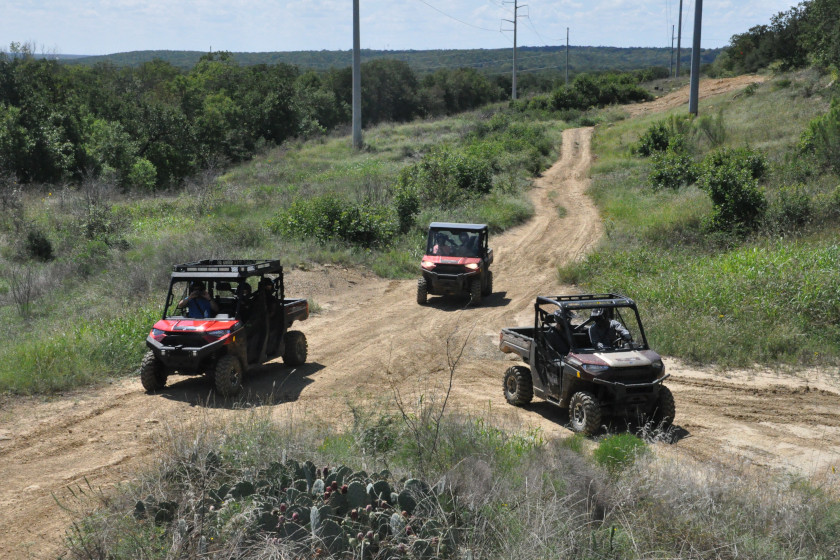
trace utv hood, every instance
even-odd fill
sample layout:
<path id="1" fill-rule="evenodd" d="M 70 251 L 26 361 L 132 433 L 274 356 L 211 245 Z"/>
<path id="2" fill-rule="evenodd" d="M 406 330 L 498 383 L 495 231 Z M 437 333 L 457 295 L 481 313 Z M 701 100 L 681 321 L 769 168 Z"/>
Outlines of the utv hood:
<path id="1" fill-rule="evenodd" d="M 167 319 L 161 320 L 155 323 L 154 328 L 166 332 L 205 332 L 229 329 L 238 322 L 236 319 L 226 319 L 218 320 L 211 318 L 207 319 Z"/>
<path id="2" fill-rule="evenodd" d="M 452 256 L 430 255 L 425 255 L 422 260 L 436 264 L 457 265 L 480 264 L 481 259 L 477 257 L 464 257 Z"/>
<path id="3" fill-rule="evenodd" d="M 637 350 L 627 350 L 629 351 L 611 352 L 601 352 L 592 354 L 607 365 L 613 368 L 640 367 L 649 366 L 655 361 L 660 359 L 659 355 L 655 352 L 648 350 L 641 351 Z"/>

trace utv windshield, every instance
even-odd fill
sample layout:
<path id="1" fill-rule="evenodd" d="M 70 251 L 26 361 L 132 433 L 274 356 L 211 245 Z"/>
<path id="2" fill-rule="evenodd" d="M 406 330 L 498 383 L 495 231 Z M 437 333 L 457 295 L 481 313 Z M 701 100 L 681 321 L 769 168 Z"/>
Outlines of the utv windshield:
<path id="1" fill-rule="evenodd" d="M 469 257 L 480 257 L 481 243 L 480 232 L 472 231 L 441 229 L 434 229 L 429 231 L 429 236 L 427 244 L 426 254 L 431 255 L 446 256 Z"/>
<path id="2" fill-rule="evenodd" d="M 632 307 L 604 307 L 602 308 L 583 308 L 575 309 L 570 320 L 574 350 L 620 351 L 631 349 L 644 349 L 648 347 L 641 330 L 637 313 Z"/>

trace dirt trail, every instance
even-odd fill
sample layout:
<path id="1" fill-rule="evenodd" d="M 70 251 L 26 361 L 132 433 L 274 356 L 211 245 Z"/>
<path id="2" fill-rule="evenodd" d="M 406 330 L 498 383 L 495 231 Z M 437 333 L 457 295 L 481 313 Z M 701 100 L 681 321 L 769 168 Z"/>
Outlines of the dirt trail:
<path id="1" fill-rule="evenodd" d="M 415 396 L 440 394 L 447 380 L 446 343 L 467 340 L 455 377 L 451 406 L 473 414 L 488 414 L 515 427 L 540 427 L 548 437 L 569 435 L 565 413 L 542 402 L 521 410 L 505 404 L 501 389 L 501 375 L 511 362 L 496 349 L 500 327 L 531 323 L 535 295 L 561 293 L 573 288 L 557 284 L 555 264 L 580 258 L 602 238 L 603 230 L 596 208 L 585 193 L 589 183 L 591 127 L 564 131 L 561 159 L 538 179 L 532 193 L 536 214 L 529 222 L 493 239 L 496 254 L 495 293 L 479 308 L 464 308 L 464 300 L 433 297 L 424 308 L 415 303 L 415 281 L 385 281 L 333 266 L 289 273 L 287 294 L 314 297 L 325 311 L 300 325 L 310 341 L 310 362 L 297 370 L 271 363 L 248 375 L 246 401 L 263 404 L 276 418 L 310 422 L 318 417 L 339 422 L 348 415 L 348 401 L 367 401 L 393 407 L 393 387 L 410 403 Z M 107 387 L 46 400 L 17 400 L 4 403 L 0 415 L 0 558 L 55 557 L 70 516 L 56 505 L 53 495 L 66 501 L 68 485 L 107 486 L 125 479 L 153 455 L 164 430 L 206 417 L 234 417 L 244 414 L 241 408 L 214 399 L 207 383 L 201 378 L 174 377 L 165 390 L 156 395 L 144 395 L 137 379 L 121 380 Z M 677 405 L 678 440 L 668 449 L 698 458 L 717 460 L 726 455 L 772 468 L 792 469 L 805 474 L 820 474 L 840 462 L 840 418 L 835 414 L 840 384 L 836 373 L 822 372 L 794 375 L 771 371 L 693 370 L 673 360 L 666 360 Z M 564 218 L 558 218 L 557 204 L 565 206 Z"/>

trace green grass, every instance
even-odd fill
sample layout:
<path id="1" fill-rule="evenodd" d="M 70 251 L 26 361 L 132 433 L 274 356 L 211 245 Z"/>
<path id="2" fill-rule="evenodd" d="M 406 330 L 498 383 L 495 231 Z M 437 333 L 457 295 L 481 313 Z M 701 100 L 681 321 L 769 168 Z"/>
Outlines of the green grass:
<path id="1" fill-rule="evenodd" d="M 827 110 L 827 99 L 810 93 L 820 77 L 808 71 L 790 76 L 794 86 L 781 89 L 764 84 L 751 95 L 728 94 L 700 103 L 700 114 L 723 114 L 727 147 L 750 145 L 765 154 L 771 163 L 770 177 L 763 187 L 772 207 L 792 175 L 806 178 L 808 220 L 798 226 L 772 222 L 779 213 L 769 213 L 762 227 L 750 236 L 738 237 L 709 231 L 707 223 L 712 207 L 707 195 L 694 186 L 673 190 L 654 191 L 646 185 L 650 161 L 631 154 L 631 148 L 651 125 L 669 115 L 656 115 L 618 122 L 597 129 L 593 145 L 597 161 L 592 170 L 593 183 L 590 191 L 604 218 L 606 235 L 600 247 L 583 261 L 559 268 L 559 280 L 593 291 L 619 291 L 638 301 L 651 345 L 663 353 L 696 362 L 735 365 L 774 364 L 823 365 L 840 363 L 840 253 L 834 193 L 839 178 L 812 170 L 810 176 L 797 171 L 796 143 L 809 120 Z M 690 145 L 698 159 L 712 148 L 702 136 L 693 136 Z"/>

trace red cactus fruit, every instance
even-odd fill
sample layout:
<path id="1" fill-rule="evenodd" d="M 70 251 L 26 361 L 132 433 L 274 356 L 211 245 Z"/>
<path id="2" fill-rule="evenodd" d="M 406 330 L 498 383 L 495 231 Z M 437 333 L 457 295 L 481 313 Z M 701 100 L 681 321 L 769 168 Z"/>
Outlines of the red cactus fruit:
<path id="1" fill-rule="evenodd" d="M 405 531 L 407 535 L 413 535 L 413 530 L 411 526 L 406 526 Z"/>
<path id="2" fill-rule="evenodd" d="M 370 504 L 368 504 L 365 508 L 366 512 L 369 513 L 373 510 L 373 506 Z"/>
<path id="3" fill-rule="evenodd" d="M 331 487 L 333 491 L 338 490 L 338 482 L 334 480 L 331 484 Z"/>
<path id="4" fill-rule="evenodd" d="M 348 485 L 345 484 L 340 488 L 341 494 L 347 494 L 348 490 Z"/>
<path id="5" fill-rule="evenodd" d="M 372 531 L 368 531 L 366 535 L 366 538 L 369 540 L 373 540 L 374 538 L 374 532 Z"/>
<path id="6" fill-rule="evenodd" d="M 352 520 L 356 520 L 358 517 L 358 512 L 356 509 L 352 509 L 350 513 L 350 516 Z"/>
<path id="7" fill-rule="evenodd" d="M 286 503 L 281 503 L 279 507 L 279 509 L 281 513 L 285 513 L 288 507 Z"/>
<path id="8" fill-rule="evenodd" d="M 401 513 L 402 517 L 407 518 L 409 517 L 409 515 L 407 511 L 403 510 Z"/>
<path id="9" fill-rule="evenodd" d="M 299 521 L 300 517 L 298 512 L 296 512 L 292 514 L 292 520 L 296 522 Z"/>
<path id="10" fill-rule="evenodd" d="M 364 534 L 361 532 L 360 531 L 357 535 L 357 540 L 361 540 L 360 541 L 364 538 Z"/>

